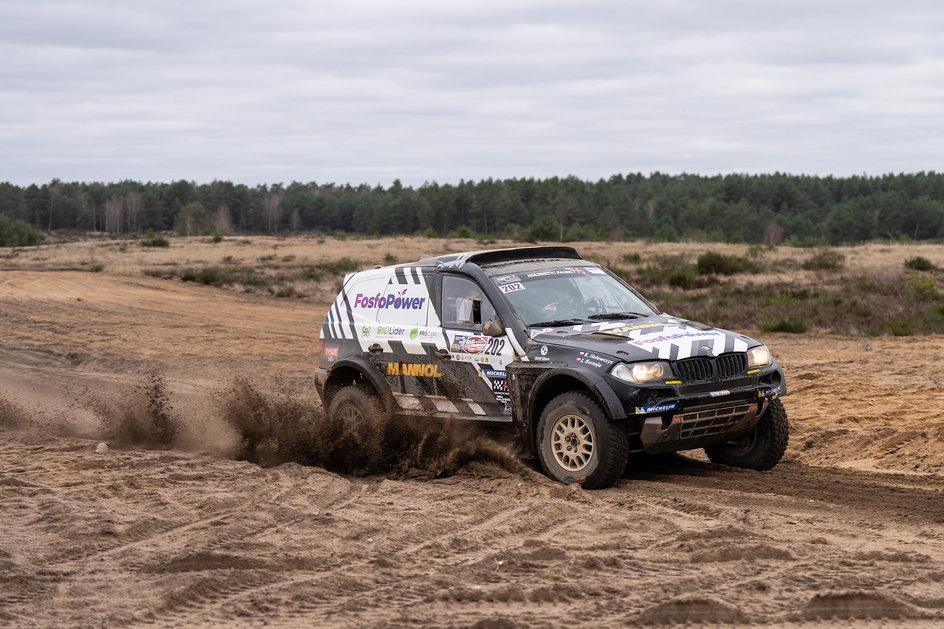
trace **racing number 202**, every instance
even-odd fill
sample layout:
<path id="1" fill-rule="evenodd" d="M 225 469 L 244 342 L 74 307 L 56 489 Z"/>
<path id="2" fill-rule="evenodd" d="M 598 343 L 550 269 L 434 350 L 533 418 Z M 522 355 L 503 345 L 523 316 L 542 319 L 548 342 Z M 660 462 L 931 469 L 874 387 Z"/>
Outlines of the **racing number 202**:
<path id="1" fill-rule="evenodd" d="M 490 338 L 488 343 L 483 353 L 487 355 L 500 355 L 505 345 L 506 340 L 501 338 Z"/>

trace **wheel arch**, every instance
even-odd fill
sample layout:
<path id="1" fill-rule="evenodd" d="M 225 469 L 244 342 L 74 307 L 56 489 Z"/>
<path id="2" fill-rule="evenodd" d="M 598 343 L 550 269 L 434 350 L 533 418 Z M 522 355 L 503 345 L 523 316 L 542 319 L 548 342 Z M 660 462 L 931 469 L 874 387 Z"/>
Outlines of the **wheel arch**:
<path id="1" fill-rule="evenodd" d="M 537 425 L 541 414 L 551 400 L 562 394 L 577 391 L 586 394 L 599 405 L 609 420 L 625 419 L 625 411 L 616 394 L 602 378 L 592 378 L 592 374 L 587 374 L 580 371 L 567 369 L 555 371 L 544 376 L 536 381 L 529 402 L 527 412 L 528 446 L 532 453 L 536 452 Z"/>
<path id="2" fill-rule="evenodd" d="M 378 398 L 383 406 L 385 411 L 390 412 L 394 409 L 395 402 L 389 385 L 384 378 L 379 375 L 376 369 L 365 360 L 355 358 L 340 360 L 333 365 L 324 382 L 322 394 L 322 404 L 325 409 L 330 407 L 333 397 L 340 389 L 350 385 L 358 385 L 369 388 Z"/>

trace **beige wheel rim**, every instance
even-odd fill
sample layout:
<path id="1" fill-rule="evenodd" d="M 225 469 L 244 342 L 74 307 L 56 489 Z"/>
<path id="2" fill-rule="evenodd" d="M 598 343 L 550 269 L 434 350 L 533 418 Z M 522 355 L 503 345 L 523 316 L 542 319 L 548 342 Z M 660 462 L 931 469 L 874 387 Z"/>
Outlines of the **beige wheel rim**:
<path id="1" fill-rule="evenodd" d="M 570 414 L 560 417 L 552 428 L 551 437 L 551 448 L 556 462 L 564 469 L 573 472 L 579 472 L 588 466 L 592 458 L 594 446 L 594 435 L 590 424 L 581 415 Z"/>

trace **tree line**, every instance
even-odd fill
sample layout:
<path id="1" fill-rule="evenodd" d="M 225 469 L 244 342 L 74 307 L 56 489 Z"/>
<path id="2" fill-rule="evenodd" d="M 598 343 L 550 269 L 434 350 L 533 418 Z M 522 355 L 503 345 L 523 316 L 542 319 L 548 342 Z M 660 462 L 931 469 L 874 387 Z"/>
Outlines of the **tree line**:
<path id="1" fill-rule="evenodd" d="M 824 244 L 845 244 L 877 239 L 944 239 L 944 174 L 928 172 L 874 176 L 827 177 L 780 174 L 672 175 L 657 173 L 621 175 L 595 181 L 566 177 L 463 181 L 456 184 L 427 183 L 415 188 L 394 181 L 389 187 L 311 182 L 249 186 L 228 181 L 152 183 L 127 180 L 115 183 L 51 182 L 23 187 L 0 182 L 0 235 L 27 227 L 41 231 L 66 230 L 107 232 L 114 235 L 175 230 L 182 235 L 256 233 L 285 233 L 305 231 L 358 233 L 369 235 L 420 234 L 428 236 L 510 237 L 525 240 L 614 240 L 638 238 L 661 240 L 691 239 L 770 244 L 816 242 Z"/>

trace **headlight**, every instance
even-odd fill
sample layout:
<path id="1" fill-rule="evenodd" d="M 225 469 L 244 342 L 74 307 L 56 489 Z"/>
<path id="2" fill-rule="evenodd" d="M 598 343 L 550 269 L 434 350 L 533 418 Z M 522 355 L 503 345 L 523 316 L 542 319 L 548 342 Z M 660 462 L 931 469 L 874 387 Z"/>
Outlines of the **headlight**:
<path id="1" fill-rule="evenodd" d="M 747 352 L 748 364 L 749 368 L 764 366 L 770 364 L 772 360 L 771 354 L 766 346 L 762 345 L 751 349 Z"/>
<path id="2" fill-rule="evenodd" d="M 639 384 L 648 382 L 662 378 L 666 372 L 666 368 L 663 362 L 650 362 L 648 363 L 636 363 L 632 364 L 618 363 L 611 369 L 610 374 L 614 377 L 625 382 Z"/>

